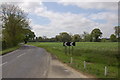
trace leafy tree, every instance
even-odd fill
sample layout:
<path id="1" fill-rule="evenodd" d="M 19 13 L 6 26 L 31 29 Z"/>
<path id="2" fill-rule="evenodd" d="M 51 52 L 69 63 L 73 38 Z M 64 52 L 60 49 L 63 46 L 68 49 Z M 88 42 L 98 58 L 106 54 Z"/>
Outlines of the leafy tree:
<path id="1" fill-rule="evenodd" d="M 81 38 L 79 34 L 76 34 L 72 36 L 72 41 L 77 42 L 81 41 Z"/>
<path id="2" fill-rule="evenodd" d="M 63 33 L 58 33 L 60 34 L 55 36 L 55 41 L 68 42 L 72 40 L 72 39 L 71 35 L 66 32 L 61 32 Z"/>
<path id="3" fill-rule="evenodd" d="M 91 34 L 90 34 L 86 32 L 84 32 L 83 37 L 83 41 L 87 42 L 91 42 L 92 40 Z"/>
<path id="4" fill-rule="evenodd" d="M 91 34 L 92 38 L 92 41 L 98 42 L 99 41 L 99 37 L 103 36 L 102 35 L 102 31 L 101 33 L 100 29 L 96 28 L 97 29 L 92 30 Z"/>
<path id="5" fill-rule="evenodd" d="M 17 6 L 16 6 L 9 4 L 2 4 L 0 7 L 1 11 L 0 12 L 1 16 L 0 14 L 0 18 L 2 22 L 3 35 L 3 39 L 7 45 L 8 46 L 10 47 L 15 46 L 20 42 L 24 40 L 25 36 L 24 32 L 26 28 L 27 29 L 30 29 L 29 24 L 29 20 L 27 19 L 27 15 L 25 14 L 23 10 L 22 10 Z"/>
<path id="6" fill-rule="evenodd" d="M 62 41 L 62 39 L 60 38 L 63 38 L 59 35 L 56 35 L 55 38 L 56 41 Z"/>
<path id="7" fill-rule="evenodd" d="M 48 37 L 47 39 L 47 36 L 43 36 L 42 38 L 41 36 L 42 41 L 45 42 L 49 42 L 50 41 Z M 39 39 L 39 38 L 38 37 L 38 39 Z"/>
<path id="8" fill-rule="evenodd" d="M 43 38 L 42 37 L 38 37 L 38 41 L 43 41 Z"/>
<path id="9" fill-rule="evenodd" d="M 55 42 L 57 40 L 53 37 L 48 40 L 51 42 Z"/>
<path id="10" fill-rule="evenodd" d="M 117 40 L 116 36 L 113 34 L 111 34 L 110 39 L 112 42 L 116 42 Z"/>
<path id="11" fill-rule="evenodd" d="M 34 32 L 33 32 L 29 29 L 24 29 L 24 38 L 25 36 L 24 40 L 26 44 L 27 42 L 28 41 L 33 41 L 35 36 Z"/>
<path id="12" fill-rule="evenodd" d="M 60 37 L 62 42 L 67 42 L 71 41 L 72 37 L 71 39 L 71 35 L 70 35 L 66 32 L 62 32 L 61 34 L 60 32 Z"/>

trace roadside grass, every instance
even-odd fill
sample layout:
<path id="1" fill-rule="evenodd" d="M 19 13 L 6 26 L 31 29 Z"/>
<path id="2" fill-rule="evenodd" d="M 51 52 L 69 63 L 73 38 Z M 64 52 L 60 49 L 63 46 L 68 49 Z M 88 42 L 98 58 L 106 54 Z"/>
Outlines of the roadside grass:
<path id="1" fill-rule="evenodd" d="M 4 55 L 17 49 L 21 47 L 20 46 L 17 46 L 10 48 L 0 51 L 0 55 Z"/>
<path id="2" fill-rule="evenodd" d="M 73 54 L 71 55 L 65 54 L 65 48 L 63 47 L 63 43 L 59 42 L 30 42 L 32 43 L 28 43 L 28 45 L 31 45 L 44 48 L 49 52 L 54 55 L 57 56 L 58 59 L 64 63 L 65 63 L 79 71 L 83 71 L 81 72 L 92 74 L 92 75 L 97 77 L 100 78 L 117 78 L 118 72 L 118 61 L 116 57 L 118 56 L 118 43 L 116 42 L 77 42 L 75 48 L 74 46 Z M 106 76 L 104 76 L 104 67 L 107 66 L 108 70 L 108 75 Z M 71 56 L 73 58 L 73 62 L 74 63 L 70 64 L 70 60 Z M 84 70 L 84 63 L 82 62 L 86 61 L 86 67 Z"/>

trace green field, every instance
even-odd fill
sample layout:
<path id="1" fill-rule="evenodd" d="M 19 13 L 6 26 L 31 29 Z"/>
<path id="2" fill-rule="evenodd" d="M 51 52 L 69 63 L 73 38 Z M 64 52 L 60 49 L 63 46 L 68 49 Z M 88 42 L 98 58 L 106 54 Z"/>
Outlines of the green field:
<path id="1" fill-rule="evenodd" d="M 32 45 L 44 48 L 49 52 L 54 55 L 57 56 L 58 59 L 64 63 L 65 63 L 74 68 L 78 70 L 83 72 L 84 73 L 92 74 L 92 75 L 97 77 L 100 78 L 115 78 L 119 76 L 117 76 L 118 74 L 118 61 L 116 57 L 118 56 L 118 43 L 116 42 L 105 42 L 107 43 L 101 42 L 80 42 L 76 43 L 76 45 L 73 50 L 73 54 L 72 55 L 66 54 L 65 53 L 65 47 L 63 47 L 63 43 L 59 42 L 30 42 L 32 43 L 28 43 L 28 45 Z M 107 66 L 108 70 L 107 72 L 107 76 L 104 76 L 104 67 Z M 70 64 L 70 60 L 71 56 L 73 58 L 73 62 L 74 63 Z M 85 70 L 84 68 L 84 61 L 86 61 L 87 62 Z M 67 49 L 69 49 L 68 47 Z"/>

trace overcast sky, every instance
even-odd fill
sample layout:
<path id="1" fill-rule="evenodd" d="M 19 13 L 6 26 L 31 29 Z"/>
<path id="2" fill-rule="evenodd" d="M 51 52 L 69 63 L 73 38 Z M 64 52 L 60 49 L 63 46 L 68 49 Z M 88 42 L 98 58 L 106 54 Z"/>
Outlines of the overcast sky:
<path id="1" fill-rule="evenodd" d="M 30 2 L 27 0 L 24 1 L 24 2 L 16 4 L 18 5 L 24 10 L 28 13 L 28 16 L 31 22 L 30 25 L 32 29 L 32 31 L 34 31 L 37 37 L 40 36 L 42 36 L 53 37 L 61 32 L 67 32 L 73 34 L 83 34 L 84 31 L 89 33 L 95 28 L 99 28 L 103 33 L 103 37 L 108 37 L 112 34 L 114 33 L 114 26 L 117 26 L 118 22 L 118 3 L 116 2 L 69 2 L 66 0 L 66 2 L 62 0 L 63 1 L 49 2 L 45 2 L 41 1 L 37 2 Z"/>

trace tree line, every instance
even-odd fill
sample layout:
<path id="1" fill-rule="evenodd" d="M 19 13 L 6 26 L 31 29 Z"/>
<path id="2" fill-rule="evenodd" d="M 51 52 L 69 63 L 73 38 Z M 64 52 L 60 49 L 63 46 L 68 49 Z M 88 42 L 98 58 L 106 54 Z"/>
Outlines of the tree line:
<path id="1" fill-rule="evenodd" d="M 79 35 L 81 34 L 75 34 L 73 35 L 66 32 L 59 33 L 59 35 L 55 35 L 57 36 L 50 38 L 45 37 L 47 36 L 39 37 L 35 37 L 34 40 L 31 41 L 45 42 L 71 42 L 69 41 L 78 42 L 109 42 L 107 41 L 116 42 L 119 40 L 120 40 L 120 35 L 119 37 L 120 31 L 120 26 L 116 26 L 114 27 L 115 33 L 113 34 L 111 34 L 109 38 L 101 38 L 103 33 L 102 33 L 100 29 L 96 28 L 91 31 L 91 33 L 83 32 L 83 34 Z"/>

